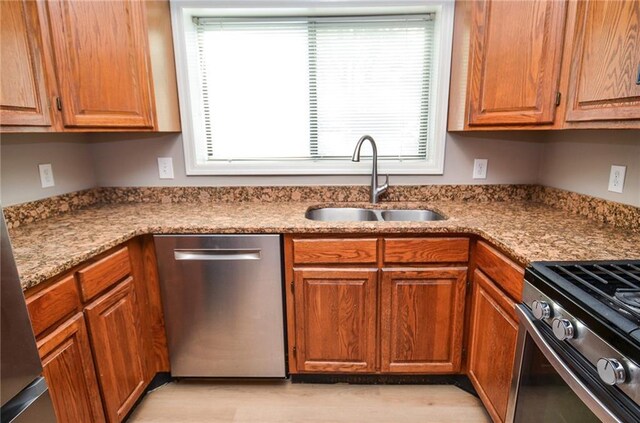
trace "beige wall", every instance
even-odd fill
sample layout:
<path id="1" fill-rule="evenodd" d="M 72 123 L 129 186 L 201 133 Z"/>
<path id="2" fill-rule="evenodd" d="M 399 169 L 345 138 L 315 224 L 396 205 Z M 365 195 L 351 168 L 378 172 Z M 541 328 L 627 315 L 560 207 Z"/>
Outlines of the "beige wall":
<path id="1" fill-rule="evenodd" d="M 0 202 L 5 206 L 98 186 L 184 186 L 334 184 L 369 184 L 368 176 L 333 176 L 259 177 L 186 176 L 180 135 L 104 134 L 57 134 L 41 135 L 11 134 L 0 138 L 1 176 Z M 532 133 L 497 133 L 473 135 L 448 134 L 444 175 L 414 175 L 392 176 L 391 184 L 539 183 L 640 207 L 640 131 L 609 131 L 599 130 Z M 607 192 L 609 170 L 612 164 L 627 165 L 624 194 Z M 176 178 L 172 180 L 159 180 L 157 172 L 157 157 L 173 157 Z M 40 187 L 38 163 L 52 163 L 56 186 L 44 189 Z M 489 158 L 488 178 L 484 180 L 472 180 L 471 175 L 473 158 Z"/>
<path id="2" fill-rule="evenodd" d="M 1 182 L 0 199 L 2 206 L 7 206 L 94 187 L 97 184 L 89 146 L 86 142 L 87 136 L 83 134 L 3 134 L 0 139 L 0 178 Z M 55 187 L 41 188 L 38 164 L 51 163 L 54 175 Z"/>
<path id="3" fill-rule="evenodd" d="M 115 134 L 101 134 L 93 137 L 91 149 L 99 186 L 213 186 L 238 185 L 328 185 L 368 184 L 370 177 L 365 175 L 298 176 L 186 176 L 181 136 L 173 134 L 161 136 L 130 135 L 126 137 Z M 446 147 L 444 175 L 400 175 L 391 177 L 391 184 L 415 184 L 534 183 L 537 178 L 542 145 L 536 141 L 538 134 L 520 133 L 515 136 L 511 134 L 484 134 L 481 138 L 449 134 Z M 173 157 L 175 180 L 162 180 L 158 178 L 157 157 Z M 474 157 L 489 159 L 487 180 L 475 180 L 471 177 Z"/>
<path id="4" fill-rule="evenodd" d="M 622 131 L 569 131 L 548 133 L 547 140 L 543 145 L 543 152 L 538 180 L 541 184 L 576 192 L 640 207 L 640 131 L 636 130 Z M 623 194 L 615 193 L 607 191 L 611 165 L 625 165 L 627 168 Z"/>

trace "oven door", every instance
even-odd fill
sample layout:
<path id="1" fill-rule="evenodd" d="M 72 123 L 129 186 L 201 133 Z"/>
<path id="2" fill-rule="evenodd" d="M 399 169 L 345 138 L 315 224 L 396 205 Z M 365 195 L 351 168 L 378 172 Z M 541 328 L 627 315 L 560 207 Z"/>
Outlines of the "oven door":
<path id="1" fill-rule="evenodd" d="M 508 422 L 524 423 L 555 422 L 575 423 L 606 422 L 637 422 L 637 416 L 626 408 L 620 396 L 612 393 L 609 387 L 604 385 L 586 362 L 581 363 L 579 355 L 568 344 L 557 340 L 548 327 L 536 321 L 526 306 L 520 305 L 516 307 L 520 322 L 514 377 L 507 418 Z"/>

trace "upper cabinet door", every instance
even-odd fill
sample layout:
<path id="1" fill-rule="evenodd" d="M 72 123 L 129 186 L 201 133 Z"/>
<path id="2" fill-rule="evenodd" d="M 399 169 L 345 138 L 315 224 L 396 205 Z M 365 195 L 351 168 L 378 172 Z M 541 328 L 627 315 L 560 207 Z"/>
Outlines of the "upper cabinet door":
<path id="1" fill-rule="evenodd" d="M 472 14 L 469 83 L 469 125 L 523 125 L 548 124 L 554 121 L 560 71 L 566 9 L 566 2 L 561 0 L 506 1 L 487 0 L 474 2 Z"/>
<path id="2" fill-rule="evenodd" d="M 50 115 L 43 63 L 43 56 L 41 30 L 36 2 L 30 1 L 0 1 L 0 61 L 2 68 L 0 83 L 0 124 L 14 126 L 51 126 Z"/>
<path id="3" fill-rule="evenodd" d="M 577 4 L 576 25 L 572 55 L 572 65 L 566 121 L 587 121 L 640 119 L 640 1 L 609 1 L 583 0 Z"/>
<path id="4" fill-rule="evenodd" d="M 65 127 L 86 128 L 104 127 L 115 128 L 153 128 L 154 124 L 152 79 L 148 51 L 147 29 L 144 2 L 132 0 L 106 1 L 84 1 L 50 0 L 48 6 L 51 34 L 62 106 L 62 114 Z"/>

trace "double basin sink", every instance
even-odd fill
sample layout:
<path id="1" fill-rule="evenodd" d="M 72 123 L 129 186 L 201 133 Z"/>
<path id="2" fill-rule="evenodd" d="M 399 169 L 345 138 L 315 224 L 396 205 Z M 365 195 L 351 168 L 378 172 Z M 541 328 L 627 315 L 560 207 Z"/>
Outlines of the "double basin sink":
<path id="1" fill-rule="evenodd" d="M 330 222 L 342 221 L 346 222 L 353 221 L 409 221 L 418 222 L 443 220 L 447 218 L 432 210 L 424 209 L 389 209 L 385 210 L 345 207 L 326 207 L 324 208 L 309 209 L 304 216 L 308 219 L 319 221 L 332 221 Z"/>

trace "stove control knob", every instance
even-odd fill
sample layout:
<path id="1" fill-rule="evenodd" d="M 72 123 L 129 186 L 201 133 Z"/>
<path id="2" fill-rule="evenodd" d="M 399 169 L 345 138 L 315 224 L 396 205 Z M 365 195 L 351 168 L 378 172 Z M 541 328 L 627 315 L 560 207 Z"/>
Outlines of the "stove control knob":
<path id="1" fill-rule="evenodd" d="M 574 328 L 572 323 L 568 319 L 554 318 L 551 325 L 554 334 L 557 339 L 563 341 L 561 340 L 572 339 L 574 336 Z"/>
<path id="2" fill-rule="evenodd" d="M 626 372 L 623 366 L 618 360 L 610 358 L 600 358 L 597 363 L 597 369 L 601 380 L 605 383 L 609 385 L 615 385 L 620 384 L 625 382 L 626 376 Z"/>
<path id="3" fill-rule="evenodd" d="M 551 315 L 551 307 L 547 302 L 538 300 L 534 300 L 531 305 L 532 310 L 534 317 L 538 320 L 543 320 L 549 318 Z"/>

